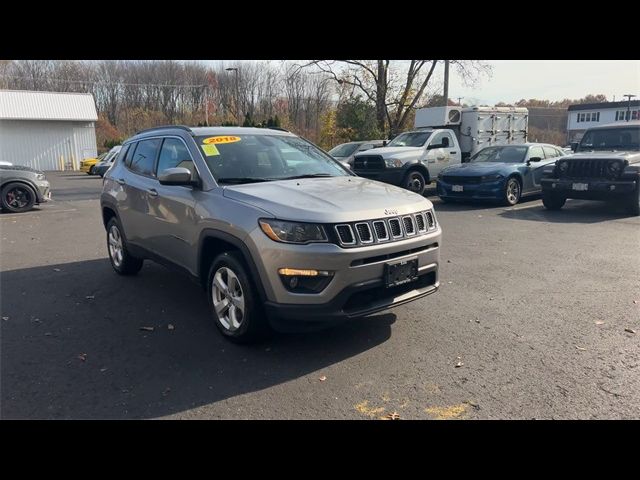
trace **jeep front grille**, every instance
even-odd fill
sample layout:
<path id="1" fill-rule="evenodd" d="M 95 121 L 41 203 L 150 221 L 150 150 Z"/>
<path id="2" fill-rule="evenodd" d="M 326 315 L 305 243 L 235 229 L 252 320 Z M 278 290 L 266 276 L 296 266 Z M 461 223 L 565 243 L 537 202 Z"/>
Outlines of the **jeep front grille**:
<path id="1" fill-rule="evenodd" d="M 620 162 L 620 160 L 598 159 L 575 159 L 571 160 L 565 160 L 567 163 L 567 170 L 560 175 L 569 178 L 596 178 L 603 179 L 612 177 L 613 178 L 617 177 L 609 169 L 609 162 Z M 623 166 L 619 171 L 620 171 L 625 167 Z"/>
<path id="2" fill-rule="evenodd" d="M 341 244 L 346 245 L 355 245 L 356 243 L 351 226 L 347 224 L 343 224 L 341 225 L 335 225 L 335 229 L 338 235 L 338 238 Z"/>
<path id="3" fill-rule="evenodd" d="M 344 247 L 363 246 L 411 238 L 429 233 L 437 228 L 433 212 L 429 210 L 399 217 L 386 218 L 334 225 L 334 230 L 337 235 L 337 243 Z"/>

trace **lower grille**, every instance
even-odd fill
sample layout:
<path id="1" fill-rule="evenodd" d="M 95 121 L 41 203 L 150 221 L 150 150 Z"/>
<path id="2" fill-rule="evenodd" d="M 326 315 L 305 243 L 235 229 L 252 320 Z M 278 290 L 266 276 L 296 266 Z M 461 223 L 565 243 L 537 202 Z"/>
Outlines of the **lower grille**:
<path id="1" fill-rule="evenodd" d="M 462 176 L 457 176 L 443 175 L 443 181 L 450 184 L 479 184 L 482 177 Z"/>
<path id="2" fill-rule="evenodd" d="M 354 170 L 379 170 L 385 167 L 384 159 L 380 156 L 376 156 L 370 155 L 368 156 L 359 156 L 354 159 Z"/>

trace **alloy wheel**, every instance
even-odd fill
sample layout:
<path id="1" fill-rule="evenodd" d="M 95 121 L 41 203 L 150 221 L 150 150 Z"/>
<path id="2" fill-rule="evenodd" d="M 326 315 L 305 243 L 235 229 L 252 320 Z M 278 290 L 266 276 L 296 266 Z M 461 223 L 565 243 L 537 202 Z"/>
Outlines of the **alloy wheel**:
<path id="1" fill-rule="evenodd" d="M 245 316 L 245 299 L 242 287 L 236 274 L 229 267 L 220 267 L 215 273 L 212 284 L 212 293 L 213 305 L 220 322 L 224 328 L 230 331 L 236 331 L 241 325 Z"/>

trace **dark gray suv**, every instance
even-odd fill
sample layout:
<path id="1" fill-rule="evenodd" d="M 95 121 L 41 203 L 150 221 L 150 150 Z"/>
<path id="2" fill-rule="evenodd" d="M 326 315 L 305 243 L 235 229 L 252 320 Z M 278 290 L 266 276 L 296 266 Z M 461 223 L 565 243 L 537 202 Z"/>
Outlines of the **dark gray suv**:
<path id="1" fill-rule="evenodd" d="M 441 232 L 430 200 L 406 190 L 353 175 L 337 161 L 311 143 L 287 131 L 256 128 L 170 126 L 143 131 L 126 141 L 104 181 L 101 205 L 111 263 L 116 272 L 124 275 L 138 273 L 145 258 L 182 270 L 206 289 L 215 322 L 223 335 L 239 342 L 255 338 L 272 326 L 283 330 L 294 324 L 318 326 L 365 315 L 421 298 L 438 290 L 438 267 Z"/>

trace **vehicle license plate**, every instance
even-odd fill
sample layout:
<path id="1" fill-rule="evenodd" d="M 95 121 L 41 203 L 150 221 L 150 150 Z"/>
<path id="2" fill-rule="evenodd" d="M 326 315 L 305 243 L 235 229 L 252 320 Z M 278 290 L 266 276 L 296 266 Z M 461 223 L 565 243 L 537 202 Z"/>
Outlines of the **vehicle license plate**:
<path id="1" fill-rule="evenodd" d="M 573 183 L 572 188 L 573 190 L 580 191 L 587 191 L 588 189 L 588 184 L 586 183 Z"/>
<path id="2" fill-rule="evenodd" d="M 392 287 L 408 283 L 417 279 L 418 277 L 418 258 L 413 259 L 409 259 L 394 263 L 386 263 L 385 276 L 386 287 Z"/>
<path id="3" fill-rule="evenodd" d="M 453 185 L 452 187 L 452 191 L 455 192 L 462 192 L 463 190 L 463 186 L 461 185 Z"/>

